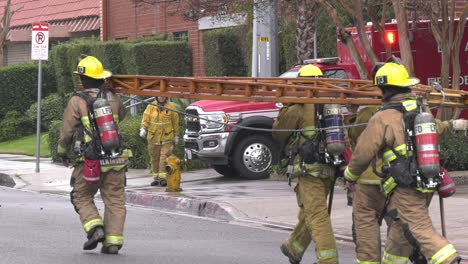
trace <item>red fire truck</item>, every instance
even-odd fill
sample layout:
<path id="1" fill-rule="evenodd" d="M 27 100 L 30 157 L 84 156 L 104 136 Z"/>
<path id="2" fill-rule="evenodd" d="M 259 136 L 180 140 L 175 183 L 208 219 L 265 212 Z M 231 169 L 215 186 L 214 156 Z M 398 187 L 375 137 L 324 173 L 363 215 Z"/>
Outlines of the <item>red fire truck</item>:
<path id="1" fill-rule="evenodd" d="M 259 179 L 268 177 L 270 168 L 279 158 L 280 151 L 271 138 L 271 133 L 261 130 L 271 128 L 280 106 L 273 103 L 254 103 L 202 100 L 194 103 L 187 107 L 186 112 L 191 115 L 186 117 L 186 128 L 184 140 L 186 155 L 188 159 L 199 159 L 213 166 L 216 171 L 225 176 L 240 176 L 247 179 Z M 441 56 L 431 30 L 429 22 L 418 22 L 410 37 L 411 46 L 414 60 L 415 74 L 423 84 L 430 84 L 439 79 L 440 71 Z M 326 78 L 356 79 L 360 78 L 356 68 L 345 45 L 338 41 L 337 46 L 338 57 L 307 60 L 303 64 L 314 64 L 321 68 Z M 460 82 L 462 89 L 468 90 L 468 29 L 465 29 L 460 52 L 461 73 Z M 367 26 L 367 33 L 373 49 L 381 61 L 386 61 L 385 48 L 380 33 Z M 400 57 L 398 42 L 398 32 L 396 23 L 387 23 L 385 27 L 385 38 L 391 46 L 393 55 Z M 372 66 L 364 53 L 355 28 L 350 28 L 359 52 L 364 59 L 367 68 L 370 74 Z M 286 77 L 296 77 L 301 65 L 297 65 L 280 76 Z M 464 111 L 462 117 L 468 120 L 468 111 Z M 216 122 L 210 122 L 206 120 L 211 120 L 226 123 L 228 125 L 222 125 Z"/>

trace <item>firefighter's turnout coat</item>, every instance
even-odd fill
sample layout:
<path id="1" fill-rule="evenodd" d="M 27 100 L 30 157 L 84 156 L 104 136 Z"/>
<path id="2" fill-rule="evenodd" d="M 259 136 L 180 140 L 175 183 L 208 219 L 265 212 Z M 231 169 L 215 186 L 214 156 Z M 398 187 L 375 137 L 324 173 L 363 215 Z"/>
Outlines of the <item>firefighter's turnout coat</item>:
<path id="1" fill-rule="evenodd" d="M 174 145 L 173 143 L 175 138 L 179 136 L 179 117 L 177 112 L 175 112 L 176 106 L 170 102 L 166 102 L 163 107 L 159 106 L 157 100 L 148 105 L 144 112 L 141 124 L 141 128 L 143 128 L 147 131 L 148 151 L 151 157 L 151 175 L 156 182 L 167 178 L 167 173 L 165 170 L 166 164 L 166 160 L 173 152 Z"/>
<path id="2" fill-rule="evenodd" d="M 327 209 L 327 196 L 330 192 L 334 181 L 335 173 L 334 165 L 322 164 L 316 162 L 312 164 L 301 164 L 301 158 L 297 155 L 294 162 L 294 174 L 298 176 L 298 183 L 295 188 L 299 209 L 298 222 L 288 240 L 288 250 L 298 259 L 302 258 L 304 252 L 312 240 L 315 242 L 317 259 L 319 264 L 338 263 L 338 254 L 330 218 Z M 306 141 L 305 137 L 314 137 L 317 133 L 311 129 L 316 128 L 315 121 L 315 114 L 314 105 L 308 104 L 294 104 L 282 108 L 277 119 L 273 125 L 273 129 L 310 129 L 310 131 L 303 132 L 303 136 L 297 136 L 292 132 L 281 132 L 277 131 L 273 132 L 274 139 L 288 150 L 292 148 L 299 147 Z"/>
<path id="3" fill-rule="evenodd" d="M 383 258 L 383 263 L 401 263 L 408 260 L 412 252 L 412 246 L 404 234 L 404 230 L 409 230 L 420 246 L 422 252 L 431 263 L 450 263 L 458 256 L 453 246 L 435 230 L 428 213 L 428 206 L 434 190 L 421 189 L 416 187 L 406 187 L 398 186 L 393 189 L 388 207 L 388 211 L 396 212 L 397 216 L 390 229 Z M 344 175 L 347 180 L 356 181 L 368 168 L 374 157 L 383 158 L 383 163 L 387 162 L 388 151 L 393 149 L 402 155 L 406 155 L 406 140 L 404 128 L 403 114 L 394 108 L 377 112 L 370 120 L 368 125 L 359 138 L 351 160 Z M 412 94 L 396 94 L 387 104 L 400 103 L 405 107 L 406 111 L 417 111 L 416 97 Z M 441 133 L 452 128 L 449 122 L 436 120 L 437 133 Z M 400 243 L 407 243 L 403 248 Z"/>
<path id="4" fill-rule="evenodd" d="M 71 179 L 71 201 L 80 217 L 84 230 L 88 233 L 98 226 L 104 226 L 106 238 L 103 245 L 118 245 L 120 248 L 123 244 L 123 231 L 126 214 L 124 186 L 125 182 L 125 171 L 131 152 L 130 150 L 124 150 L 120 156 L 110 159 L 101 160 L 101 172 L 100 181 L 95 184 L 89 184 L 84 181 L 83 176 L 83 158 L 78 158 L 73 171 Z M 57 150 L 59 155 L 66 156 L 67 150 L 71 149 L 74 145 L 74 136 L 75 132 L 82 133 L 84 128 L 90 128 L 90 118 L 88 114 L 87 102 L 82 98 L 78 96 L 72 96 L 68 103 L 63 115 L 61 131 Z M 123 119 L 125 115 L 125 109 L 118 96 L 108 91 L 104 94 L 112 109 L 116 124 Z M 99 212 L 94 203 L 94 196 L 99 189 L 106 208 L 104 214 L 104 221 Z M 85 89 L 83 92 L 95 98 L 101 89 Z M 89 135 L 81 135 L 85 142 L 89 142 L 91 139 Z"/>

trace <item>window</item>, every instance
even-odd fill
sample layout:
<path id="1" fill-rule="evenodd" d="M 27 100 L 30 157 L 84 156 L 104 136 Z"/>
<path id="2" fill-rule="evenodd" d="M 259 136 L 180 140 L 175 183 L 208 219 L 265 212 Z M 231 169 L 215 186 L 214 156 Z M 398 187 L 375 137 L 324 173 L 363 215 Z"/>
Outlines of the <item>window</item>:
<path id="1" fill-rule="evenodd" d="M 173 40 L 176 41 L 188 41 L 188 32 L 186 31 L 182 32 L 175 32 L 171 33 L 173 34 Z"/>

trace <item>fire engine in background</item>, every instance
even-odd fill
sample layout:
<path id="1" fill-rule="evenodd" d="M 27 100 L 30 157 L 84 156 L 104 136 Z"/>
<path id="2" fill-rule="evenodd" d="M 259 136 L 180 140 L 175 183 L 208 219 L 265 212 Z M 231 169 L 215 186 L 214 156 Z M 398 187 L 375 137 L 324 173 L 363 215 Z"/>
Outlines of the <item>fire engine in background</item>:
<path id="1" fill-rule="evenodd" d="M 271 133 L 259 130 L 244 129 L 243 127 L 267 129 L 271 128 L 281 106 L 273 103 L 250 103 L 234 101 L 199 100 L 186 108 L 186 128 L 184 139 L 186 155 L 188 159 L 199 159 L 211 165 L 219 173 L 226 176 L 238 176 L 248 179 L 259 179 L 268 177 L 270 167 L 279 160 L 279 148 L 272 140 Z M 418 22 L 411 34 L 410 39 L 414 62 L 415 74 L 423 84 L 431 84 L 435 81 L 439 81 L 441 56 L 431 30 L 429 22 Z M 306 60 L 303 64 L 314 64 L 322 70 L 325 78 L 353 79 L 360 79 L 357 69 L 345 45 L 337 40 L 337 49 L 338 57 Z M 460 80 L 461 89 L 468 90 L 468 30 L 466 27 L 460 50 L 461 73 Z M 369 25 L 367 29 L 368 37 L 375 52 L 381 61 L 386 61 L 385 47 L 380 34 Z M 400 57 L 398 42 L 398 31 L 396 23 L 386 23 L 385 28 L 385 41 L 391 45 L 393 55 Z M 361 47 L 356 28 L 348 28 L 353 34 L 353 38 L 370 74 L 372 65 Z M 296 77 L 301 65 L 297 65 L 288 71 L 281 75 L 281 77 Z M 462 113 L 462 118 L 468 119 L 468 109 Z M 206 120 L 212 120 L 218 122 L 210 122 Z M 228 124 L 223 125 L 219 122 Z"/>

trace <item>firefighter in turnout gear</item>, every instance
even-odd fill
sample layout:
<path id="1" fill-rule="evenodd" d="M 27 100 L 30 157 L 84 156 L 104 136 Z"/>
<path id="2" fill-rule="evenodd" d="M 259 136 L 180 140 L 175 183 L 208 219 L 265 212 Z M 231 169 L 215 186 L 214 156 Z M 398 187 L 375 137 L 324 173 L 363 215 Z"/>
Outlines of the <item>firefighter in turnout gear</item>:
<path id="1" fill-rule="evenodd" d="M 158 97 L 157 100 L 148 105 L 143 115 L 140 131 L 140 136 L 147 139 L 148 143 L 148 151 L 151 157 L 151 175 L 153 179 L 150 186 L 157 186 L 159 185 L 163 187 L 167 186 L 166 159 L 173 153 L 174 145 L 178 144 L 179 137 L 179 117 L 174 104 L 170 102 L 167 102 L 167 97 Z"/>
<path id="2" fill-rule="evenodd" d="M 131 151 L 124 148 L 123 142 L 119 137 L 117 124 L 125 117 L 125 109 L 118 96 L 103 87 L 106 78 L 110 77 L 111 73 L 105 70 L 98 58 L 87 56 L 79 62 L 76 73 L 80 78 L 83 89 L 75 93 L 70 99 L 64 112 L 58 145 L 58 154 L 62 157 L 64 165 L 68 166 L 71 155 L 67 154 L 73 149 L 74 157 L 74 168 L 71 178 L 71 201 L 80 217 L 81 222 L 88 239 L 83 246 L 83 250 L 91 250 L 97 247 L 98 243 L 102 242 L 101 252 L 107 254 L 117 254 L 124 241 L 123 231 L 126 215 L 124 185 L 126 168 Z M 102 218 L 94 202 L 94 196 L 99 190 L 105 206 L 104 218 Z"/>
<path id="3" fill-rule="evenodd" d="M 356 247 L 356 251 L 357 263 L 380 264 L 382 256 L 381 251 L 381 240 L 380 225 L 384 219 L 389 226 L 389 217 L 383 217 L 386 200 L 386 196 L 381 187 L 382 178 L 376 175 L 373 168 L 374 166 L 369 166 L 361 175 L 356 183 L 347 182 L 348 189 L 352 190 L 353 200 L 352 204 L 353 208 L 353 217 L 354 235 Z M 380 106 L 360 106 L 357 110 L 355 117 L 350 123 L 355 124 L 360 124 L 367 123 L 374 114 L 379 110 Z M 348 129 L 348 136 L 353 150 L 359 137 L 365 128 L 365 126 L 355 126 Z M 374 158 L 375 168 L 381 168 L 382 164 L 382 159 L 378 158 Z M 383 64 L 376 64 L 372 72 L 373 77 Z M 406 244 L 400 246 L 407 246 Z"/>
<path id="4" fill-rule="evenodd" d="M 411 121 L 415 123 L 423 106 L 411 91 L 410 86 L 420 83 L 417 78 L 410 78 L 406 68 L 397 62 L 386 62 L 377 72 L 374 78 L 374 82 L 382 92 L 383 108 L 373 116 L 359 138 L 351 160 L 344 174 L 346 181 L 357 182 L 367 169 L 375 157 L 382 158 L 383 163 L 382 170 L 385 176 L 382 186 L 389 199 L 386 216 L 391 218 L 391 222 L 382 261 L 384 263 L 409 263 L 413 252 L 413 248 L 419 248 L 428 261 L 433 264 L 458 263 L 460 259 L 454 246 L 438 233 L 433 226 L 428 211 L 428 205 L 436 188 L 433 179 L 417 173 L 415 167 L 421 168 L 421 161 L 416 162 L 413 155 L 417 149 L 412 142 L 410 131 L 414 126 Z M 435 120 L 434 127 L 439 134 L 452 128 L 452 122 Z M 377 244 L 378 240 L 371 243 Z"/>
<path id="5" fill-rule="evenodd" d="M 334 235 L 329 215 L 327 209 L 327 197 L 334 183 L 335 169 L 333 165 L 325 164 L 320 161 L 313 161 L 309 155 L 305 155 L 301 148 L 305 147 L 307 141 L 316 138 L 317 131 L 310 130 L 298 134 L 291 132 L 273 132 L 273 138 L 280 144 L 286 148 L 293 167 L 292 176 L 298 177 L 298 182 L 294 189 L 296 193 L 299 209 L 298 222 L 289 238 L 283 242 L 280 248 L 283 254 L 289 258 L 290 263 L 300 263 L 303 255 L 306 249 L 312 240 L 315 242 L 316 247 L 315 251 L 319 264 L 332 263 L 338 263 L 338 254 Z M 282 108 L 276 121 L 274 122 L 273 129 L 314 129 L 316 125 L 315 106 L 310 104 L 292 104 Z M 307 65 L 299 70 L 299 77 L 317 77 L 322 76 L 321 70 L 317 67 L 313 65 Z"/>

